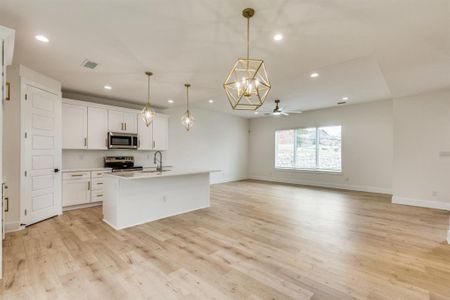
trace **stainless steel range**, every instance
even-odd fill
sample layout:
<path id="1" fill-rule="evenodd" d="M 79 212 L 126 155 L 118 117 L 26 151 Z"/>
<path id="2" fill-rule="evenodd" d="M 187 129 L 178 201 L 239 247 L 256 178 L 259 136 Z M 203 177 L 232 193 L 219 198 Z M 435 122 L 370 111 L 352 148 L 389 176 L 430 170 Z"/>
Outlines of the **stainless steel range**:
<path id="1" fill-rule="evenodd" d="M 134 163 L 134 157 L 132 156 L 106 156 L 104 159 L 104 167 L 108 168 L 112 168 L 112 172 L 124 172 L 135 171 L 139 171 L 143 170 L 143 166 L 135 166 Z"/>

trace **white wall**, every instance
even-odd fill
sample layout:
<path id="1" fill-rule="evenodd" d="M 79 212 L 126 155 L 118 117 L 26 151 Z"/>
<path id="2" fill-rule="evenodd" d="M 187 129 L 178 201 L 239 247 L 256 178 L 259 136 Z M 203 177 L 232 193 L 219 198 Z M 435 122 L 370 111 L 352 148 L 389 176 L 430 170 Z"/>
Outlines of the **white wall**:
<path id="1" fill-rule="evenodd" d="M 350 189 L 356 190 L 387 193 L 391 193 L 392 189 L 393 134 L 392 113 L 392 101 L 388 100 L 355 105 L 344 106 L 333 108 L 306 112 L 300 115 L 291 115 L 287 117 L 267 117 L 250 120 L 249 162 L 249 177 L 255 179 Z M 327 126 L 329 125 L 342 125 L 342 164 L 343 170 L 342 174 L 328 174 L 317 172 L 277 170 L 274 167 L 275 148 L 274 144 L 275 130 L 316 126 Z"/>
<path id="2" fill-rule="evenodd" d="M 393 202 L 421 206 L 446 209 L 450 210 L 450 90 L 423 94 L 417 96 L 394 99 L 394 159 Z"/>
<path id="3" fill-rule="evenodd" d="M 220 170 L 220 172 L 211 174 L 211 182 L 214 183 L 245 179 L 247 178 L 248 136 L 248 131 L 249 121 L 245 119 L 227 114 L 200 109 L 193 108 L 191 111 L 195 118 L 195 123 L 193 128 L 188 132 L 182 127 L 180 119 L 185 110 L 183 106 L 164 111 L 170 115 L 169 128 L 169 140 L 168 163 L 173 165 L 177 168 L 195 168 Z"/>

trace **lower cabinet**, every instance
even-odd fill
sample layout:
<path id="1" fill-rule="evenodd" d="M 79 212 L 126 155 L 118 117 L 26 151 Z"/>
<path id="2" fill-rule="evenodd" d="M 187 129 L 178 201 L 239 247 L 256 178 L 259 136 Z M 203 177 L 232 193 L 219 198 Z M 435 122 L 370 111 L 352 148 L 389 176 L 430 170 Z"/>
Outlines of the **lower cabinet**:
<path id="1" fill-rule="evenodd" d="M 62 197 L 62 206 L 66 209 L 75 208 L 80 205 L 84 205 L 103 201 L 103 174 L 110 171 L 84 171 L 82 172 L 63 172 Z"/>

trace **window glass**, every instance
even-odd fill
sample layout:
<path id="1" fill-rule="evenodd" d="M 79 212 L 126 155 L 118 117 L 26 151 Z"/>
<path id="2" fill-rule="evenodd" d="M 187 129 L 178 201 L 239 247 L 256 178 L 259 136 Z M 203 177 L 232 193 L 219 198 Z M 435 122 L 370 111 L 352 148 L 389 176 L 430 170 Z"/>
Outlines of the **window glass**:
<path id="1" fill-rule="evenodd" d="M 319 143 L 318 148 L 318 164 L 317 168 L 325 170 L 341 171 L 341 126 L 332 126 L 328 127 L 322 127 L 318 128 Z"/>
<path id="2" fill-rule="evenodd" d="M 296 158 L 295 157 L 296 163 L 296 168 L 301 169 L 316 169 L 316 128 L 306 128 L 304 129 L 296 129 L 296 148 L 295 152 Z"/>
<path id="3" fill-rule="evenodd" d="M 276 149 L 275 166 L 279 168 L 294 168 L 294 152 L 293 154 L 295 136 L 294 136 L 295 130 L 291 129 L 293 130 L 288 130 L 276 131 Z"/>

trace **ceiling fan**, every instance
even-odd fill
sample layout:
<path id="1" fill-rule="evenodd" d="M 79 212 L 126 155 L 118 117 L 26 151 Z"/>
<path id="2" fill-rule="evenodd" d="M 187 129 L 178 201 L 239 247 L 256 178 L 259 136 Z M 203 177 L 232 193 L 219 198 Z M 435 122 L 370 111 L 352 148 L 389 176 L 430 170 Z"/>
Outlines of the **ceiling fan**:
<path id="1" fill-rule="evenodd" d="M 275 108 L 271 111 L 267 112 L 263 112 L 265 115 L 280 116 L 280 115 L 287 116 L 291 113 L 292 114 L 301 114 L 302 112 L 303 111 L 293 110 L 286 110 L 285 107 L 279 107 L 280 101 L 280 100 L 276 99 L 278 100 L 274 100 L 275 104 Z"/>

